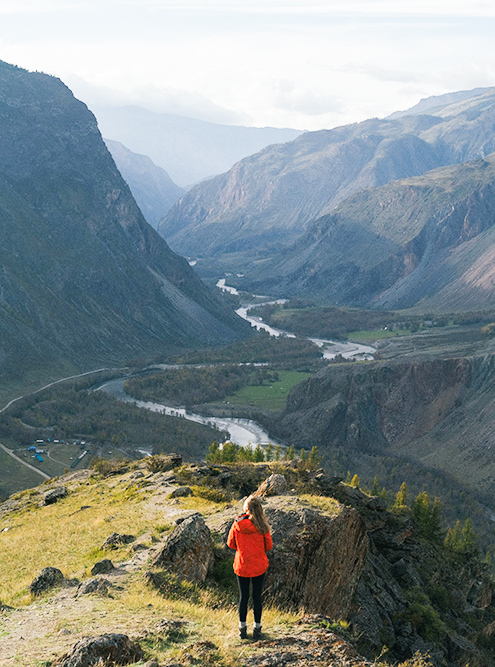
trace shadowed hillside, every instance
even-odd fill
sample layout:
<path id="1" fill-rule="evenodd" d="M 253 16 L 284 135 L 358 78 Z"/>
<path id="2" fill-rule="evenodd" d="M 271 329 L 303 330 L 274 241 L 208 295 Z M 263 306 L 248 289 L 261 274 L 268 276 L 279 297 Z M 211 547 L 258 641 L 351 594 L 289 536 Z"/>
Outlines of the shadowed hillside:
<path id="1" fill-rule="evenodd" d="M 495 152 L 482 160 L 438 169 L 414 178 L 395 182 L 380 188 L 365 190 L 347 199 L 332 213 L 317 220 L 300 240 L 277 261 L 267 265 L 246 281 L 249 288 L 282 295 L 303 295 L 328 302 L 384 308 L 408 308 L 415 306 L 438 312 L 487 308 L 493 304 L 493 267 L 495 208 Z"/>
<path id="2" fill-rule="evenodd" d="M 247 328 L 225 305 L 202 284 L 183 258 L 176 255 L 145 221 L 99 134 L 95 118 L 58 79 L 0 63 L 0 148 L 3 158 L 0 167 L 0 247 L 2 270 L 0 276 L 0 353 L 2 378 L 22 378 L 34 368 L 41 373 L 43 368 L 58 365 L 58 372 L 124 362 L 129 358 L 174 348 L 227 342 L 245 334 Z"/>

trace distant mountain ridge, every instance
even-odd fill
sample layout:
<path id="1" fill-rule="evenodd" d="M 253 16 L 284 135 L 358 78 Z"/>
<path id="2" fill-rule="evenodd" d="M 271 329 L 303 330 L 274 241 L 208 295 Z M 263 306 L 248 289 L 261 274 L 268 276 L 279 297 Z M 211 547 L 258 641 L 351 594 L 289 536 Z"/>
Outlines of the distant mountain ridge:
<path id="1" fill-rule="evenodd" d="M 0 229 L 0 356 L 2 377 L 20 377 L 37 369 L 65 363 L 81 370 L 107 363 L 121 363 L 131 358 L 174 348 L 225 342 L 246 334 L 244 323 L 200 282 L 185 260 L 174 253 L 144 219 L 101 138 L 94 117 L 60 80 L 40 73 L 34 73 L 0 62 Z"/>
<path id="2" fill-rule="evenodd" d="M 495 150 L 495 88 L 490 88 L 469 98 L 464 94 L 449 98 L 455 101 L 442 107 L 436 115 L 405 115 L 397 119 L 372 120 L 327 131 L 305 133 L 290 143 L 271 147 L 239 162 L 227 173 L 192 188 L 169 212 L 157 229 L 177 252 L 200 258 L 199 269 L 250 273 L 252 265 L 256 271 L 290 245 L 319 217 L 330 212 L 339 204 L 358 191 L 383 185 L 399 179 L 420 175 L 437 167 L 460 163 L 483 157 Z"/>
<path id="3" fill-rule="evenodd" d="M 166 171 L 153 163 L 151 159 L 147 156 L 134 153 L 118 142 L 110 140 L 104 140 L 120 172 L 129 186 L 135 199 L 147 221 L 155 228 L 174 203 L 184 194 L 185 190 L 174 183 Z"/>
<path id="4" fill-rule="evenodd" d="M 493 265 L 495 249 L 495 152 L 481 160 L 437 169 L 418 177 L 393 182 L 379 188 L 364 190 L 347 199 L 331 213 L 318 219 L 294 246 L 281 255 L 279 260 L 259 269 L 256 275 L 245 281 L 249 288 L 274 294 L 310 296 L 334 303 L 387 308 L 408 308 L 419 305 L 426 309 L 449 311 L 484 308 L 492 305 L 495 295 Z"/>
<path id="5" fill-rule="evenodd" d="M 149 156 L 155 164 L 165 169 L 175 183 L 182 187 L 188 187 L 206 178 L 210 178 L 226 171 L 239 160 L 260 150 L 269 145 L 290 141 L 300 134 L 301 130 L 272 128 L 268 127 L 260 128 L 218 124 L 166 113 L 157 113 L 138 106 L 108 107 L 93 105 L 92 110 L 97 118 L 99 127 L 103 135 L 108 139 L 120 142 L 133 152 Z"/>

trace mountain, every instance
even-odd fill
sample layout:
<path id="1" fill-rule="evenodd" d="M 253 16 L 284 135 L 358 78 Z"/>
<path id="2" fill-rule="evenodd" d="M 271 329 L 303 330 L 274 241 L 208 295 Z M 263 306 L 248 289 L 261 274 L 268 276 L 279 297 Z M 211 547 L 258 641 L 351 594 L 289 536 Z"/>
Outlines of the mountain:
<path id="1" fill-rule="evenodd" d="M 155 164 L 166 170 L 174 182 L 184 187 L 226 171 L 236 162 L 246 156 L 252 154 L 269 145 L 289 141 L 300 134 L 300 130 L 271 128 L 262 128 L 222 125 L 166 113 L 156 113 L 137 106 L 115 107 L 93 106 L 92 110 L 96 116 L 102 134 L 109 139 L 120 142 L 133 152 L 149 156 Z"/>
<path id="2" fill-rule="evenodd" d="M 431 114 L 436 114 L 447 107 L 459 102 L 491 92 L 491 88 L 477 88 L 469 91 L 458 91 L 430 97 L 422 99 L 419 103 L 406 110 L 394 112 L 388 116 L 389 119 L 398 118 L 410 115 Z"/>
<path id="3" fill-rule="evenodd" d="M 165 170 L 155 165 L 149 157 L 134 153 L 118 142 L 107 140 L 105 142 L 120 172 L 129 186 L 132 194 L 148 223 L 156 228 L 159 222 L 177 200 L 185 193 L 184 189 L 176 185 Z"/>
<path id="4" fill-rule="evenodd" d="M 184 259 L 172 252 L 160 236 L 147 224 L 101 137 L 95 119 L 84 104 L 76 100 L 68 88 L 57 79 L 37 72 L 33 73 L 0 62 L 0 257 L 0 353 L 2 377 L 26 377 L 63 362 L 72 368 L 94 368 L 95 364 L 121 363 L 130 358 L 158 352 L 170 348 L 220 343 L 245 335 L 244 323 L 203 285 Z"/>
<path id="5" fill-rule="evenodd" d="M 495 293 L 493 283 L 493 255 L 495 247 L 495 152 L 485 159 L 435 170 L 418 177 L 394 182 L 382 187 L 362 191 L 349 198 L 330 214 L 318 219 L 291 249 L 282 254 L 279 260 L 259 269 L 257 276 L 246 283 L 249 288 L 275 294 L 304 295 L 334 303 L 387 308 L 409 308 L 413 306 L 447 312 L 466 309 L 481 309 L 493 305 Z"/>
<path id="6" fill-rule="evenodd" d="M 220 270 L 256 274 L 261 261 L 274 257 L 285 247 L 292 244 L 316 218 L 329 212 L 357 191 L 382 185 L 398 179 L 420 175 L 437 167 L 459 163 L 485 156 L 495 150 L 495 89 L 491 88 L 484 92 L 443 107 L 436 115 L 410 115 L 395 119 L 372 120 L 331 130 L 305 133 L 289 143 L 268 148 L 239 162 L 227 173 L 192 188 L 169 212 L 157 229 L 176 251 L 203 259 L 198 265 Z"/>

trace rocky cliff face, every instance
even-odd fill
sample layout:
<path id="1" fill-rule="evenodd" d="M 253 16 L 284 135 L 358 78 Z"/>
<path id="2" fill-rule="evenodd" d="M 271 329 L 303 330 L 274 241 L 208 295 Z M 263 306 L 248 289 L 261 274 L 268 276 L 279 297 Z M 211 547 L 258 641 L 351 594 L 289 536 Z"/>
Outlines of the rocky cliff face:
<path id="1" fill-rule="evenodd" d="M 80 369 L 97 364 L 121 362 L 138 355 L 157 352 L 167 347 L 204 344 L 231 340 L 245 330 L 236 317 L 206 289 L 183 259 L 174 254 L 144 219 L 101 138 L 94 117 L 59 80 L 39 73 L 31 73 L 0 62 L 0 149 L 3 157 L 0 167 L 0 228 L 1 264 L 0 285 L 2 316 L 0 324 L 0 356 L 3 374 L 21 376 L 29 368 L 69 361 Z"/>
<path id="2" fill-rule="evenodd" d="M 427 475 L 429 487 L 439 484 L 435 493 L 446 495 L 468 489 L 492 507 L 495 474 L 491 446 L 494 431 L 495 415 L 492 407 L 494 356 L 489 355 L 470 358 L 428 359 L 421 361 L 385 361 L 364 365 L 331 366 L 292 389 L 278 427 L 274 422 L 275 435 L 307 449 L 316 444 L 325 455 L 327 462 L 343 474 L 348 468 L 371 481 L 375 475 L 381 477 L 394 469 L 419 493 Z"/>

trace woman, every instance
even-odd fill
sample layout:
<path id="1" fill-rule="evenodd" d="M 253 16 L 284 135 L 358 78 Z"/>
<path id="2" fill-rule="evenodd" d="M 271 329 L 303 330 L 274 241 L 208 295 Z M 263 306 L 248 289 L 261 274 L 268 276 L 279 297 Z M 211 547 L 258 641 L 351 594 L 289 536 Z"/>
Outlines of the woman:
<path id="1" fill-rule="evenodd" d="M 273 544 L 268 523 L 259 496 L 251 495 L 246 500 L 243 507 L 243 514 L 236 518 L 229 532 L 227 543 L 228 547 L 236 550 L 233 568 L 237 577 L 240 595 L 239 606 L 239 627 L 241 639 L 247 639 L 247 625 L 246 620 L 250 585 L 252 581 L 252 588 L 254 615 L 253 639 L 261 639 L 262 596 L 264 579 L 269 563 L 266 552 L 272 549 Z"/>

